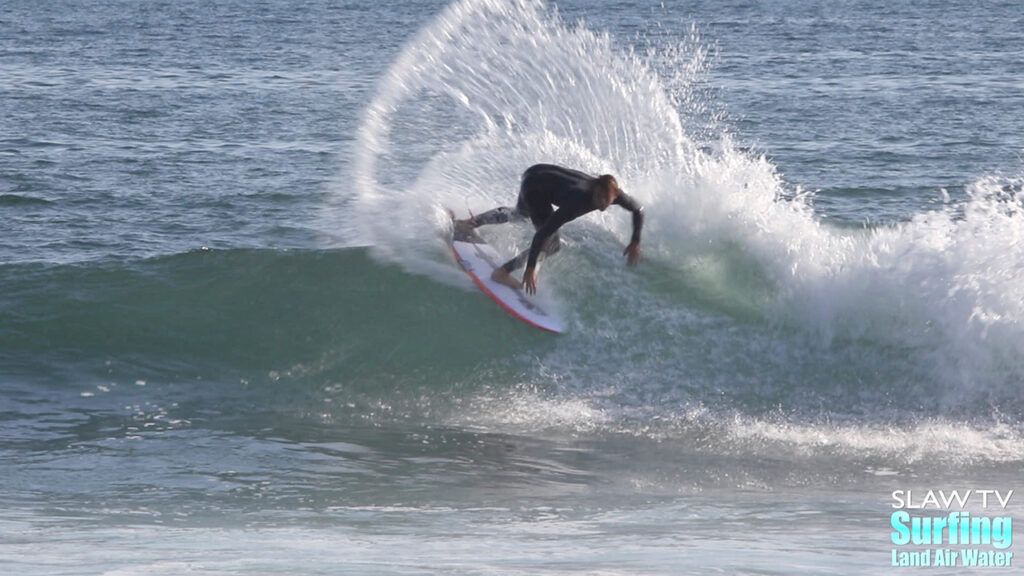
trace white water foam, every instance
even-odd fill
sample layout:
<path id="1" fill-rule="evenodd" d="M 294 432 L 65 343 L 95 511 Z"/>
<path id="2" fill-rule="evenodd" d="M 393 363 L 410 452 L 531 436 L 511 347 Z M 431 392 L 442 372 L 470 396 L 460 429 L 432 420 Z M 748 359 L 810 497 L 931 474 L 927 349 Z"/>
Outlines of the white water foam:
<path id="1" fill-rule="evenodd" d="M 1024 461 L 1024 447 L 1019 426 L 1011 421 L 973 423 L 938 417 L 896 423 L 870 422 L 801 421 L 782 414 L 753 416 L 731 411 L 714 410 L 702 405 L 629 409 L 621 406 L 608 406 L 599 396 L 553 395 L 524 384 L 509 390 L 484 392 L 471 401 L 472 411 L 452 414 L 449 424 L 497 432 L 531 435 L 546 434 L 594 437 L 608 434 L 628 438 L 641 438 L 668 444 L 681 441 L 702 452 L 779 458 L 785 460 L 824 460 L 853 462 L 884 462 L 898 465 L 961 466 Z"/>

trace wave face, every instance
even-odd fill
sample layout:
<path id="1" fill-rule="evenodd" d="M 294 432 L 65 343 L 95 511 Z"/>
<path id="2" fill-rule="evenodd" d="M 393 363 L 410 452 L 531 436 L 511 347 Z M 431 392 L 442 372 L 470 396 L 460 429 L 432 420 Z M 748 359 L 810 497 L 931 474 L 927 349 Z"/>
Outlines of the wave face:
<path id="1" fill-rule="evenodd" d="M 380 381 L 391 377 L 414 380 L 417 373 L 443 380 L 460 360 L 445 353 L 449 344 L 465 346 L 476 343 L 478 353 L 486 354 L 485 344 L 494 334 L 456 325 L 456 320 L 468 305 L 464 293 L 371 261 L 363 250 L 327 251 L 205 250 L 131 263 L 95 263 L 68 265 L 20 264 L 1 267 L 8 289 L 2 297 L 0 347 L 10 359 L 38 358 L 107 366 L 109 359 L 130 360 L 140 367 L 152 369 L 160 379 L 211 375 L 226 370 L 250 377 L 304 376 L 318 382 L 327 379 Z M 461 366 L 472 365 L 478 360 L 466 359 Z"/>

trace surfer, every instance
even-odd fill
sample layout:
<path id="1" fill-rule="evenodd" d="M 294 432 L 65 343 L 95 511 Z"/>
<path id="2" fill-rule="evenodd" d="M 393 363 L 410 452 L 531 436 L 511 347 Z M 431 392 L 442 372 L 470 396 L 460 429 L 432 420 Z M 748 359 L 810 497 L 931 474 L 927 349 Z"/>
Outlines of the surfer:
<path id="1" fill-rule="evenodd" d="M 641 257 L 640 240 L 643 221 L 643 207 L 633 198 L 620 189 L 614 176 L 607 174 L 596 177 L 574 170 L 550 164 L 537 164 L 524 171 L 516 207 L 500 207 L 465 220 L 456 221 L 456 225 L 472 229 L 482 225 L 497 224 L 529 218 L 536 229 L 530 248 L 493 271 L 492 280 L 517 289 L 525 287 L 527 293 L 536 294 L 537 265 L 545 257 L 560 251 L 561 241 L 558 230 L 562 225 L 595 210 L 605 211 L 612 203 L 632 212 L 633 230 L 631 240 L 622 254 L 627 257 L 627 264 L 634 267 Z M 516 280 L 511 273 L 526 263 L 522 282 Z"/>

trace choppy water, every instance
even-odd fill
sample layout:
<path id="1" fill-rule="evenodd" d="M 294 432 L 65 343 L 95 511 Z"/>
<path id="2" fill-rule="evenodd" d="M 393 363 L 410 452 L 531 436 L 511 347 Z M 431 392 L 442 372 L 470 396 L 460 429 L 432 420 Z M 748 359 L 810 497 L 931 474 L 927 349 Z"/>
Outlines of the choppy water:
<path id="1" fill-rule="evenodd" d="M 892 490 L 1019 490 L 1024 464 L 1024 33 L 1015 3 L 763 2 L 758 4 L 530 2 L 268 2 L 0 2 L 0 567 L 11 574 L 708 574 L 876 574 L 890 572 Z M 514 201 L 520 172 L 537 161 L 611 173 L 646 206 L 645 263 L 627 270 L 620 256 L 629 218 L 613 210 L 572 223 L 562 231 L 568 246 L 542 271 L 541 288 L 568 321 L 568 333 L 554 337 L 517 322 L 476 292 L 445 249 L 446 206 L 473 212 Z M 509 254 L 528 243 L 529 230 L 508 227 L 484 232 Z M 1001 513 L 1020 518 L 1022 490 Z"/>

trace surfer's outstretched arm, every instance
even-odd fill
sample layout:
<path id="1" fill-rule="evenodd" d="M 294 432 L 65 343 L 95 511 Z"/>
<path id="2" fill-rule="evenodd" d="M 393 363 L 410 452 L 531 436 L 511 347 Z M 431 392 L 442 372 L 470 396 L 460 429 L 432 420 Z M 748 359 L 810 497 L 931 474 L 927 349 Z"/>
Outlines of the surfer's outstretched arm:
<path id="1" fill-rule="evenodd" d="M 628 210 L 632 213 L 632 226 L 633 228 L 631 240 L 622 254 L 627 257 L 627 265 L 634 266 L 638 263 L 642 256 L 640 245 L 641 233 L 644 219 L 643 214 L 643 206 L 632 197 L 621 190 L 614 203 Z"/>

